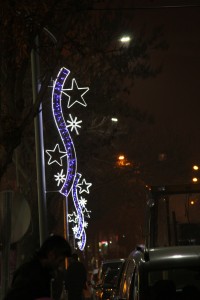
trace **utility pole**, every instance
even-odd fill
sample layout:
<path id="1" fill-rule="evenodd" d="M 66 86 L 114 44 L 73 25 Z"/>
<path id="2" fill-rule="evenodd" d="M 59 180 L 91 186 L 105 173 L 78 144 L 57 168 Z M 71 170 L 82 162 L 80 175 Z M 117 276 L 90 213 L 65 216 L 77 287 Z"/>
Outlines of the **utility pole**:
<path id="1" fill-rule="evenodd" d="M 2 246 L 1 273 L 1 298 L 2 300 L 5 296 L 9 286 L 9 281 L 10 277 L 9 270 L 10 248 L 11 240 L 11 215 L 12 207 L 13 195 L 13 191 L 9 190 L 8 190 L 0 192 L 1 213 L 1 217 L 0 215 L 2 229 L 1 230 L 2 242 Z"/>
<path id="2" fill-rule="evenodd" d="M 34 120 L 35 134 L 36 159 L 37 175 L 38 202 L 39 224 L 40 243 L 41 245 L 47 236 L 47 217 L 46 194 L 46 186 L 45 171 L 44 148 L 43 130 L 42 109 L 42 104 L 40 104 L 39 111 Z M 35 47 L 33 50 L 32 48 L 31 57 L 32 83 L 33 101 L 35 104 L 40 88 L 40 75 L 39 52 L 39 39 L 38 35 L 35 39 Z"/>
<path id="3" fill-rule="evenodd" d="M 39 111 L 34 121 L 35 131 L 36 158 L 37 176 L 38 198 L 39 227 L 40 241 L 40 246 L 46 238 L 48 234 L 47 217 L 46 192 L 46 184 L 45 169 L 44 148 L 43 127 L 42 108 L 42 104 L 40 104 Z M 32 79 L 32 83 L 33 101 L 35 104 L 40 88 L 40 73 L 39 50 L 39 38 L 40 37 L 36 36 L 35 41 L 35 46 L 31 52 L 31 61 Z M 43 27 L 43 31 L 48 35 L 55 45 L 57 41 L 56 37 L 45 27 Z"/>

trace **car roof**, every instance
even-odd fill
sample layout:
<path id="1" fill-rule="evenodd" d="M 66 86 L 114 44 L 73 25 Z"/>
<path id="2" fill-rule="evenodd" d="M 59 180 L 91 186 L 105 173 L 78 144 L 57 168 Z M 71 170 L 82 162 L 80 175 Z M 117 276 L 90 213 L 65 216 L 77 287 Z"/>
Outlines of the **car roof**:
<path id="1" fill-rule="evenodd" d="M 116 259 L 118 258 L 114 259 L 107 259 L 103 261 L 102 260 L 102 264 L 114 263 L 119 262 L 124 262 L 125 259 L 123 258 Z"/>
<path id="2" fill-rule="evenodd" d="M 167 269 L 175 267 L 180 267 L 178 268 L 184 267 L 195 266 L 199 267 L 200 265 L 200 246 L 177 246 L 173 247 L 152 248 L 145 251 L 136 250 L 131 253 L 129 257 L 131 258 L 131 257 L 137 262 L 139 262 L 140 266 L 145 268 L 152 269 L 162 269 L 167 268 Z"/>
<path id="3" fill-rule="evenodd" d="M 182 267 L 180 266 L 196 265 L 200 266 L 200 246 L 177 246 L 173 247 L 167 247 L 150 249 L 148 252 L 149 252 L 149 260 L 154 266 L 160 264 L 168 266 L 172 266 L 176 265 Z"/>

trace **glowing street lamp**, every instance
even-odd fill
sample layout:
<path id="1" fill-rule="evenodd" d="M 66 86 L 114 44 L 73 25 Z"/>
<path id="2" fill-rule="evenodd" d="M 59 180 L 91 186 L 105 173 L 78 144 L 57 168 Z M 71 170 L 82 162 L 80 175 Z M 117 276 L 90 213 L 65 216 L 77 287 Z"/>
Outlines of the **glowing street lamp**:
<path id="1" fill-rule="evenodd" d="M 112 117 L 111 120 L 113 122 L 118 122 L 118 119 L 116 117 Z"/>
<path id="2" fill-rule="evenodd" d="M 192 180 L 194 183 L 198 182 L 198 178 L 197 177 L 193 177 L 195 178 L 192 178 Z"/>
<path id="3" fill-rule="evenodd" d="M 193 170 L 197 171 L 199 168 L 197 165 L 194 165 L 193 168 Z"/>
<path id="4" fill-rule="evenodd" d="M 122 154 L 118 156 L 117 161 L 117 165 L 121 167 L 125 165 L 125 156 Z"/>
<path id="5" fill-rule="evenodd" d="M 120 154 L 117 159 L 119 159 L 117 161 L 117 165 L 121 167 L 126 167 L 131 165 L 131 164 L 123 154 Z"/>
<path id="6" fill-rule="evenodd" d="M 125 158 L 125 156 L 123 155 L 119 155 L 118 158 L 120 161 L 124 160 Z"/>
<path id="7" fill-rule="evenodd" d="M 131 39 L 130 36 L 122 36 L 120 39 L 120 40 L 122 43 L 126 43 L 130 42 Z"/>
<path id="8" fill-rule="evenodd" d="M 194 176 L 196 176 L 192 178 L 192 182 L 195 183 L 197 183 L 199 180 L 197 176 L 199 175 L 196 175 L 197 174 L 199 170 L 199 166 L 197 165 L 193 165 L 192 168 L 195 172 L 195 175 Z"/>

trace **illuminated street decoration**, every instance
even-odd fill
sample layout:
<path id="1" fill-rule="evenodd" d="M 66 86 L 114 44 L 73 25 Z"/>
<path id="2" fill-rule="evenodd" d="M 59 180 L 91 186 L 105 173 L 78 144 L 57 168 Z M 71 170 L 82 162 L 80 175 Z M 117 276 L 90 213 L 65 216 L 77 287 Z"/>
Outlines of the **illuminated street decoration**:
<path id="1" fill-rule="evenodd" d="M 79 103 L 80 105 L 87 106 L 87 105 L 83 97 L 83 95 L 90 89 L 87 87 L 82 88 L 78 87 L 77 83 L 75 79 L 72 80 L 72 85 L 70 89 L 62 89 L 62 92 L 66 95 L 68 96 L 68 102 L 67 106 L 68 108 L 72 107 L 75 103 Z M 77 93 L 79 97 L 77 99 Z M 66 92 L 67 91 L 69 92 Z"/>
<path id="2" fill-rule="evenodd" d="M 59 165 L 62 166 L 62 158 L 66 156 L 67 154 L 67 152 L 60 151 L 60 147 L 59 144 L 56 144 L 56 145 L 53 150 L 46 150 L 46 152 L 49 156 L 48 164 L 50 165 L 51 164 L 55 162 Z M 58 154 L 60 154 L 64 154 L 60 156 L 60 155 L 59 156 L 59 161 L 57 160 Z"/>
<path id="3" fill-rule="evenodd" d="M 65 178 L 66 178 L 64 174 L 63 173 L 63 168 L 60 173 L 58 171 L 57 175 L 54 175 L 55 179 L 55 181 L 59 182 L 57 184 L 57 186 L 61 185 L 59 184 L 65 182 Z"/>
<path id="4" fill-rule="evenodd" d="M 83 182 L 77 185 L 80 189 L 80 194 L 84 192 L 89 193 L 89 189 L 92 184 L 91 183 L 87 183 L 85 180 L 84 178 L 82 181 Z"/>
<path id="5" fill-rule="evenodd" d="M 84 249 L 86 242 L 86 234 L 85 229 L 89 225 L 85 218 L 90 218 L 91 211 L 86 209 L 87 200 L 79 195 L 85 192 L 85 193 L 89 194 L 89 189 L 92 185 L 91 183 L 87 183 L 85 179 L 81 179 L 82 175 L 77 172 L 77 161 L 75 147 L 70 132 L 75 132 L 78 136 L 81 126 L 82 120 L 78 120 L 77 116 L 73 117 L 71 113 L 66 121 L 63 112 L 64 103 L 67 95 L 68 100 L 67 105 L 68 109 L 72 107 L 73 105 L 78 104 L 86 107 L 87 105 L 83 97 L 89 89 L 88 87 L 80 88 L 74 78 L 72 80 L 71 88 L 64 88 L 65 82 L 71 72 L 67 68 L 62 68 L 54 82 L 52 94 L 52 111 L 55 123 L 62 142 L 62 147 L 58 144 L 56 144 L 53 150 L 46 150 L 46 154 L 49 156 L 48 165 L 56 164 L 63 168 L 54 175 L 54 179 L 59 188 L 59 192 L 66 197 L 67 202 L 70 194 L 72 197 L 75 210 L 72 214 L 68 214 L 66 222 L 72 223 L 73 225 L 72 229 L 80 251 Z M 66 165 L 62 162 L 66 159 Z M 64 150 L 60 151 L 63 146 Z"/>
<path id="6" fill-rule="evenodd" d="M 69 125 L 67 125 L 67 128 L 71 127 L 71 131 L 72 133 L 73 129 L 76 131 L 77 135 L 79 134 L 78 129 L 79 128 L 80 128 L 82 127 L 78 124 L 82 123 L 82 120 L 78 121 L 77 122 L 77 117 L 76 117 L 73 119 L 71 114 L 69 114 L 69 116 L 71 120 L 67 120 L 67 123 L 69 123 Z"/>

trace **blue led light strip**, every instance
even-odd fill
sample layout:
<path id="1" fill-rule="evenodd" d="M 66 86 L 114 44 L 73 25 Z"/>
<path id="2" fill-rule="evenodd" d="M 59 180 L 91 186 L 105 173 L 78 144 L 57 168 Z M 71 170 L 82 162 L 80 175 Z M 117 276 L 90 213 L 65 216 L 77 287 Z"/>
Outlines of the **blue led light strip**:
<path id="1" fill-rule="evenodd" d="M 68 76 L 70 72 L 69 70 L 63 67 L 58 74 L 57 78 L 55 81 L 52 94 L 52 109 L 54 118 L 58 131 L 60 135 L 67 154 L 67 169 L 65 181 L 63 184 L 62 188 L 60 189 L 60 193 L 66 196 L 68 196 L 70 192 L 73 185 L 74 179 L 76 172 L 77 166 L 75 148 L 71 137 L 69 132 L 63 115 L 61 101 L 62 88 L 63 88 L 65 81 Z"/>
<path id="2" fill-rule="evenodd" d="M 78 229 L 76 233 L 75 234 L 75 238 L 81 239 L 80 238 L 83 232 L 84 226 L 84 218 L 81 206 L 79 203 L 79 201 L 77 193 L 77 185 L 79 180 L 81 176 L 81 174 L 77 173 L 74 182 L 72 192 L 74 205 L 77 213 L 78 219 Z"/>
<path id="3" fill-rule="evenodd" d="M 81 241 L 78 242 L 78 246 L 81 251 L 85 248 L 86 240 L 86 235 L 85 230 L 83 230 L 81 238 Z"/>

